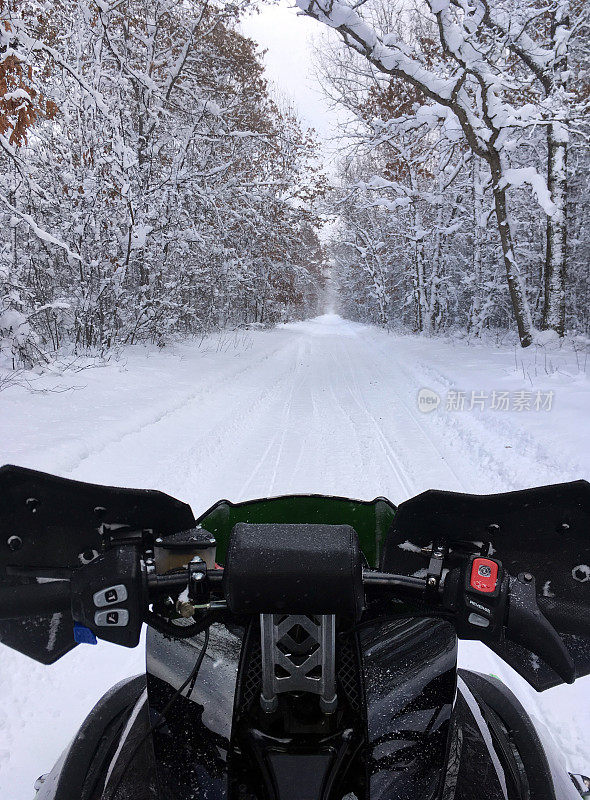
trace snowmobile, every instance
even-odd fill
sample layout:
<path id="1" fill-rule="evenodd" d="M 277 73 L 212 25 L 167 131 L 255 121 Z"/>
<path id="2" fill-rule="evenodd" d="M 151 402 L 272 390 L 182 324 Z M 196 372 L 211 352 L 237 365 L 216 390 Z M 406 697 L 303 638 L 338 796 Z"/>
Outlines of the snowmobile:
<path id="1" fill-rule="evenodd" d="M 13 466 L 0 468 L 0 640 L 43 664 L 51 664 L 77 645 L 102 640 L 135 648 L 146 623 L 146 673 L 117 684 L 99 701 L 52 770 L 36 781 L 37 800 L 520 800 L 566 800 L 588 795 L 588 778 L 569 775 L 553 745 L 534 724 L 515 695 L 497 677 L 457 668 L 457 638 L 482 641 L 539 691 L 590 673 L 590 484 L 582 481 L 485 496 L 430 490 L 396 506 L 383 497 L 370 502 L 320 495 L 287 496 L 236 503 L 221 500 L 196 519 L 188 505 L 160 492 L 90 485 Z"/>

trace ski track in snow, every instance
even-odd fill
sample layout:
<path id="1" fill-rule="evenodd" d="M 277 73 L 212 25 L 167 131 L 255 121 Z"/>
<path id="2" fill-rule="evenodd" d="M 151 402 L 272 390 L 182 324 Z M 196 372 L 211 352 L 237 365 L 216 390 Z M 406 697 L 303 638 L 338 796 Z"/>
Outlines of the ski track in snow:
<path id="1" fill-rule="evenodd" d="M 15 463 L 97 483 L 157 488 L 189 502 L 197 515 L 222 496 L 235 501 L 285 493 L 325 493 L 370 499 L 383 494 L 397 503 L 428 488 L 487 493 L 589 476 L 587 441 L 571 417 L 588 402 L 588 380 L 547 377 L 539 385 L 556 389 L 560 405 L 544 421 L 536 414 L 419 412 L 416 399 L 419 388 L 428 387 L 443 395 L 450 389 L 530 389 L 515 372 L 511 350 L 475 348 L 394 335 L 328 316 L 251 333 L 242 349 L 201 349 L 189 342 L 162 352 L 131 348 L 125 363 L 84 371 L 75 381 L 87 385 L 74 392 L 33 395 L 16 386 L 0 394 L 0 463 Z M 0 672 L 0 795 L 11 800 L 27 800 L 36 776 L 49 770 L 94 703 L 116 680 L 143 671 L 143 645 L 131 651 L 101 643 L 95 647 L 80 646 L 51 667 L 43 667 L 0 645 L 3 666 Z M 539 695 L 481 644 L 467 642 L 460 645 L 461 664 L 498 675 L 517 692 L 526 707 L 552 731 L 572 770 L 590 773 L 590 746 L 586 735 L 590 722 L 590 677 Z"/>

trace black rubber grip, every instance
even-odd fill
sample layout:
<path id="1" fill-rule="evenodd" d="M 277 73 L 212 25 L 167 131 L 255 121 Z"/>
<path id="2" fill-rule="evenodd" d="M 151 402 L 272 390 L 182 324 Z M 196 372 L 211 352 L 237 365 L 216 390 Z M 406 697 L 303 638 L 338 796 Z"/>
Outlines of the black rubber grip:
<path id="1" fill-rule="evenodd" d="M 556 598 L 538 597 L 537 599 L 538 607 L 542 613 L 558 632 L 580 635 L 590 637 L 590 609 L 586 606 Z"/>
<path id="2" fill-rule="evenodd" d="M 69 612 L 71 608 L 71 597 L 70 582 L 65 580 L 58 580 L 44 583 L 0 587 L 0 620 L 27 618 L 61 612 Z"/>

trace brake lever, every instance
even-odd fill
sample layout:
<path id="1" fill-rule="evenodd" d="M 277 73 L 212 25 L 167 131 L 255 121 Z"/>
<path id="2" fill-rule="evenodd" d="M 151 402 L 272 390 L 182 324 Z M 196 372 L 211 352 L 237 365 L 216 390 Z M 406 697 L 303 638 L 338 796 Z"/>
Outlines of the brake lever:
<path id="1" fill-rule="evenodd" d="M 520 645 L 540 657 L 549 666 L 567 683 L 574 683 L 576 676 L 575 663 L 555 628 L 539 610 L 534 577 L 529 573 L 520 573 L 517 578 L 509 577 L 509 593 L 508 612 L 505 631 L 506 638 Z"/>

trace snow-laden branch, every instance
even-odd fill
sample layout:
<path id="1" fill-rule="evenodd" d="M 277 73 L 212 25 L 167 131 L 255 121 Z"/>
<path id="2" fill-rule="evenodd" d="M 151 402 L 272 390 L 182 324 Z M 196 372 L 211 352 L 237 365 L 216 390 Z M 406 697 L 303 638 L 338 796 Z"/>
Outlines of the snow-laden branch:
<path id="1" fill-rule="evenodd" d="M 506 169 L 500 182 L 500 188 L 506 188 L 511 187 L 518 188 L 524 185 L 530 185 L 539 204 L 547 216 L 552 217 L 557 213 L 557 208 L 551 197 L 545 178 L 533 167 L 526 167 L 522 168 L 510 168 Z"/>
<path id="2" fill-rule="evenodd" d="M 447 105 L 457 85 L 457 78 L 445 78 L 426 68 L 409 51 L 407 45 L 393 32 L 381 38 L 370 24 L 361 18 L 356 9 L 339 0 L 296 0 L 296 4 L 304 13 L 337 30 L 342 34 L 348 44 L 371 61 L 383 72 L 402 75 L 414 85 L 424 90 L 432 100 L 443 105 Z"/>
<path id="3" fill-rule="evenodd" d="M 27 224 L 34 234 L 43 242 L 54 245 L 62 249 L 67 253 L 68 257 L 74 260 L 82 261 L 81 257 L 70 249 L 68 245 L 39 226 L 32 216 L 21 211 L 11 204 L 6 197 L 0 194 L 0 200 L 11 213 Z"/>
<path id="4" fill-rule="evenodd" d="M 21 49 L 16 55 L 22 58 L 22 52 L 27 51 L 30 53 L 43 53 L 50 57 L 52 61 L 73 78 L 90 98 L 92 98 L 96 106 L 106 118 L 110 118 L 111 113 L 107 102 L 102 93 L 93 87 L 79 71 L 66 61 L 56 48 L 52 47 L 40 39 L 36 39 L 26 32 L 23 25 L 17 27 L 19 43 Z"/>

